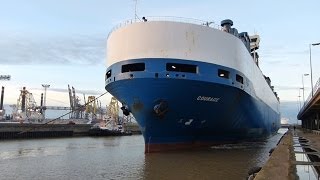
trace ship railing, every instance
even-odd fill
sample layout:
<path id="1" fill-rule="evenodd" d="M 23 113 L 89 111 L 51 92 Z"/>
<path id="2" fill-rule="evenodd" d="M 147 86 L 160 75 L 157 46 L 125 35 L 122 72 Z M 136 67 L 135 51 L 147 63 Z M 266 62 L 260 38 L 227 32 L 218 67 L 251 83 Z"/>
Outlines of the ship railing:
<path id="1" fill-rule="evenodd" d="M 313 89 L 314 90 L 310 92 L 310 93 L 307 99 L 303 102 L 303 106 L 301 108 L 299 112 L 299 114 L 303 112 L 305 108 L 309 103 L 313 97 L 314 95 L 318 93 L 319 90 L 320 92 L 320 77 L 314 86 Z M 312 93 L 313 92 L 313 95 Z"/>
<path id="2" fill-rule="evenodd" d="M 221 29 L 221 26 L 217 24 L 213 21 L 206 21 L 198 19 L 193 18 L 189 18 L 170 16 L 146 16 L 145 18 L 147 22 L 148 21 L 160 21 L 175 22 L 179 22 L 193 24 L 207 26 L 216 29 Z M 140 18 L 135 18 L 137 19 L 130 19 L 120 23 L 111 29 L 111 30 L 108 35 L 108 37 L 113 32 L 118 29 L 134 23 L 142 22 L 146 21 L 145 20 L 144 20 Z"/>

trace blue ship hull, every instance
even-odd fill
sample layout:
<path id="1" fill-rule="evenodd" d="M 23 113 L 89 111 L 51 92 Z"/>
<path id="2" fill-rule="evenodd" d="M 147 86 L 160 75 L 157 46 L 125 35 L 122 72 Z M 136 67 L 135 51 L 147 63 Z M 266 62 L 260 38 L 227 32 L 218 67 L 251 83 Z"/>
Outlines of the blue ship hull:
<path id="1" fill-rule="evenodd" d="M 121 102 L 122 102 L 133 115 L 139 124 L 143 134 L 146 146 L 145 151 L 150 152 L 172 149 L 229 142 L 234 142 L 246 139 L 259 138 L 267 136 L 275 132 L 279 129 L 279 113 L 275 111 L 261 100 L 255 96 L 252 85 L 248 78 L 244 77 L 246 83 L 242 84 L 237 82 L 233 77 L 237 74 L 242 74 L 236 70 L 217 65 L 195 61 L 188 61 L 176 59 L 138 59 L 129 61 L 131 63 L 144 62 L 148 71 L 120 73 L 121 65 L 128 63 L 128 61 L 123 61 L 110 66 L 107 71 L 112 69 L 112 76 L 106 80 L 106 89 Z M 202 71 L 196 74 L 179 72 L 170 72 L 164 71 L 162 67 L 167 62 L 196 64 Z M 221 78 L 216 75 L 217 69 L 227 69 L 231 75 L 230 79 Z M 164 105 L 161 113 L 157 113 L 156 108 L 158 104 Z"/>

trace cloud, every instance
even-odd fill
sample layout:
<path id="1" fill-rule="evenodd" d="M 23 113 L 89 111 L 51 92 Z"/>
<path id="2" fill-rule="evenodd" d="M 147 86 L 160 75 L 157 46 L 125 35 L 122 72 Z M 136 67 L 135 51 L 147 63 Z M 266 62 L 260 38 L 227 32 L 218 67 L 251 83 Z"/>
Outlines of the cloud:
<path id="1" fill-rule="evenodd" d="M 88 65 L 103 64 L 104 62 L 106 52 L 106 38 L 103 36 L 94 36 L 74 35 L 71 37 L 60 36 L 54 37 L 26 37 L 16 34 L 5 37 L 4 35 L 0 40 L 0 53 L 1 55 L 0 64 L 12 64 L 16 65 L 37 64 L 73 64 Z"/>
<path id="2" fill-rule="evenodd" d="M 260 52 L 260 56 L 262 60 L 263 58 L 263 63 L 270 65 L 283 65 L 292 67 L 296 67 L 301 66 L 303 62 L 300 60 L 308 57 L 309 50 L 305 49 L 301 50 L 297 48 L 293 49 L 289 47 L 279 46 L 269 46 Z"/>
<path id="3" fill-rule="evenodd" d="M 93 90 L 84 90 L 75 89 L 76 94 L 96 95 L 100 95 L 104 93 L 105 93 L 105 92 Z M 50 88 L 46 91 L 59 92 L 63 93 L 67 93 L 69 92 L 67 88 L 63 89 L 64 88 Z M 36 90 L 43 91 L 43 88 L 33 88 L 30 90 Z"/>
<path id="4" fill-rule="evenodd" d="M 298 89 L 302 87 L 298 86 L 275 86 L 275 88 L 274 86 L 275 90 L 300 90 Z M 306 87 L 305 89 L 307 89 Z"/>
<path id="5" fill-rule="evenodd" d="M 289 50 L 283 50 L 279 49 L 281 50 L 267 50 L 264 52 L 264 56 L 273 55 L 284 55 L 284 56 L 288 54 L 293 55 L 308 54 L 309 52 L 309 50 L 299 50 L 295 51 Z"/>
<path id="6" fill-rule="evenodd" d="M 293 101 L 286 101 L 282 102 L 282 100 L 280 104 L 281 116 L 289 119 L 289 123 L 292 124 L 297 123 L 297 116 L 299 108 L 299 104 L 297 102 Z"/>

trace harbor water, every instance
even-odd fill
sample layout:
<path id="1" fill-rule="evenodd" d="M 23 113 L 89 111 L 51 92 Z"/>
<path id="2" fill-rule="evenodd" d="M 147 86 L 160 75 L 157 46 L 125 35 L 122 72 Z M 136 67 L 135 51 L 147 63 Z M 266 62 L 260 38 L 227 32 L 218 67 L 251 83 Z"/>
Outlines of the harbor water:
<path id="1" fill-rule="evenodd" d="M 98 179 L 246 179 L 250 168 L 263 165 L 267 160 L 269 156 L 269 150 L 275 147 L 277 143 L 286 130 L 281 128 L 277 134 L 267 139 L 259 141 L 225 145 L 215 146 L 206 149 L 148 154 L 144 154 L 144 146 L 143 137 L 140 135 L 117 137 L 86 137 L 43 139 L 17 140 L 12 140 L 0 141 L 0 164 L 1 174 L 0 179 L 12 180 L 21 179 L 89 179 L 93 180 Z"/>

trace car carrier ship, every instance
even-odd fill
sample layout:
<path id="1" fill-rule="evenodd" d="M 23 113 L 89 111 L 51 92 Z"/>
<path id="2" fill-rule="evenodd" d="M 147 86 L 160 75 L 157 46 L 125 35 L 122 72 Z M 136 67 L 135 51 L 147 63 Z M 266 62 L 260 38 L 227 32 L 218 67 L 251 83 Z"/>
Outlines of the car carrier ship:
<path id="1" fill-rule="evenodd" d="M 264 76 L 259 67 L 258 52 L 260 39 L 258 35 L 249 36 L 247 32 L 238 33 L 237 28 L 232 28 L 233 22 L 228 19 L 222 21 L 221 26 L 213 27 L 211 23 L 186 20 L 182 19 L 175 20 L 143 18 L 143 21 L 129 21 L 114 28 L 110 33 L 107 40 L 107 68 L 105 76 L 105 88 L 123 104 L 122 109 L 125 115 L 132 113 L 140 127 L 144 138 L 146 153 L 159 151 L 235 142 L 247 139 L 253 139 L 265 137 L 277 132 L 280 126 L 279 98 L 274 90 L 269 77 Z"/>

